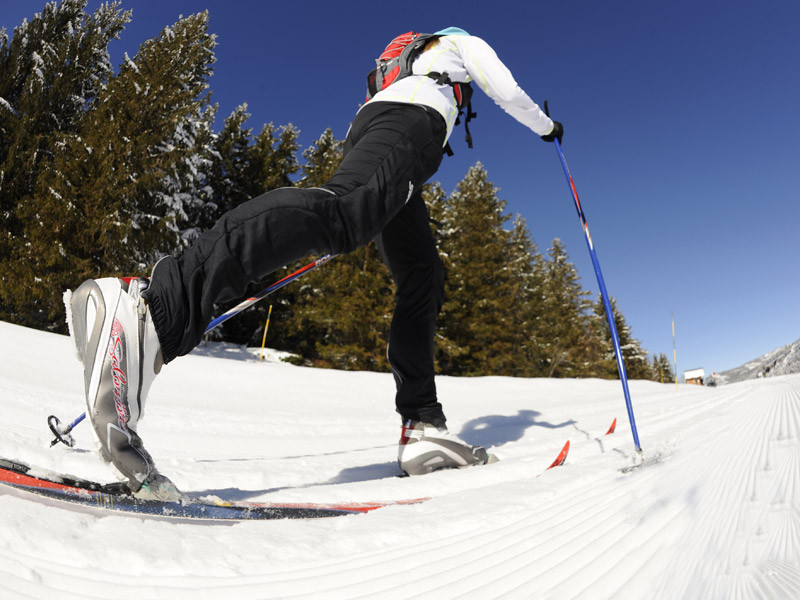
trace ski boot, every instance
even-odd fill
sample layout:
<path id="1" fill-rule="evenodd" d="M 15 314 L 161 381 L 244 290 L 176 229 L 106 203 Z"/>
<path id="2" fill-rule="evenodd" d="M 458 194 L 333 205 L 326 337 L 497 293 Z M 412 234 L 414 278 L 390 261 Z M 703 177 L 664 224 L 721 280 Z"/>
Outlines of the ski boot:
<path id="1" fill-rule="evenodd" d="M 406 475 L 421 475 L 443 469 L 459 468 L 496 462 L 496 458 L 480 446 L 470 446 L 448 431 L 446 427 L 438 428 L 433 425 L 419 421 L 406 420 L 403 425 L 398 454 L 398 463 L 402 472 Z"/>
<path id="2" fill-rule="evenodd" d="M 132 494 L 160 500 L 178 500 L 180 495 L 173 483 L 160 474 L 136 431 L 137 422 L 142 418 L 146 396 L 163 363 L 159 343 L 150 313 L 141 293 L 150 284 L 147 278 L 105 278 L 86 281 L 72 293 L 68 291 L 64 296 L 69 327 L 84 372 L 87 413 L 99 443 L 102 457 L 125 476 Z"/>

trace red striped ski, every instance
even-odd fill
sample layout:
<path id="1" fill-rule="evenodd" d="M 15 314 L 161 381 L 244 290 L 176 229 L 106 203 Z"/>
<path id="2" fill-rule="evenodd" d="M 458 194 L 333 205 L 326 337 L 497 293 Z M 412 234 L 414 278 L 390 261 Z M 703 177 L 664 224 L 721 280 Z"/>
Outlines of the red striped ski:
<path id="1" fill-rule="evenodd" d="M 0 492 L 16 492 L 20 495 L 34 495 L 59 505 L 75 507 L 94 513 L 101 511 L 106 515 L 109 511 L 131 514 L 142 517 L 155 517 L 173 521 L 207 520 L 232 522 L 248 520 L 298 519 L 323 518 L 365 513 L 388 506 L 423 503 L 428 498 L 383 502 L 345 503 L 287 503 L 229 502 L 218 498 L 186 496 L 181 502 L 168 502 L 138 499 L 130 495 L 123 484 L 103 484 L 73 477 L 30 468 L 25 464 L 0 458 Z"/>

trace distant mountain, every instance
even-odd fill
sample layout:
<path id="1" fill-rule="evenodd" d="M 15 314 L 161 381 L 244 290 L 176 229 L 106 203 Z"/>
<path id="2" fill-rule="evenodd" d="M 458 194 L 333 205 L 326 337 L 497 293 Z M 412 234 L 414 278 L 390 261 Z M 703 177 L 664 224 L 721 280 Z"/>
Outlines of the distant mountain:
<path id="1" fill-rule="evenodd" d="M 800 373 L 800 340 L 775 350 L 736 368 L 714 374 L 706 380 L 707 385 L 721 385 L 763 377 L 770 377 Z"/>

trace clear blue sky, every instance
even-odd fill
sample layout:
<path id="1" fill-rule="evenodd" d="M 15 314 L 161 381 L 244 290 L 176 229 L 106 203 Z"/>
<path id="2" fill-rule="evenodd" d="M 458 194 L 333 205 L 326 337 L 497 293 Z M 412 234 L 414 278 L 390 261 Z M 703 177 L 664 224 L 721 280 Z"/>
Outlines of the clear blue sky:
<path id="1" fill-rule="evenodd" d="M 535 102 L 550 99 L 551 113 L 565 125 L 564 150 L 578 189 L 610 294 L 616 298 L 634 334 L 650 352 L 672 355 L 671 310 L 676 318 L 678 372 L 702 366 L 708 372 L 726 370 L 800 338 L 800 149 L 800 80 L 798 76 L 800 1 L 625 0 L 408 2 L 400 3 L 305 1 L 126 0 L 122 7 L 133 9 L 133 20 L 111 48 L 114 63 L 181 16 L 209 8 L 212 32 L 218 34 L 217 61 L 211 87 L 218 106 L 217 128 L 239 103 L 247 102 L 255 131 L 265 122 L 297 125 L 306 147 L 328 126 L 342 139 L 364 93 L 364 76 L 391 37 L 408 30 L 431 31 L 455 24 L 488 41 Z M 511 212 L 522 214 L 542 252 L 556 236 L 564 241 L 586 289 L 598 290 L 586 247 L 555 151 L 476 91 L 474 107 L 480 116 L 471 124 L 476 149 L 467 150 L 460 127 L 453 135 L 454 157 L 446 158 L 437 177 L 449 193 L 474 162 L 482 162 Z M 10 30 L 44 5 L 30 0 L 0 0 L 0 24 Z M 94 10 L 100 2 L 91 0 L 87 10 Z"/>

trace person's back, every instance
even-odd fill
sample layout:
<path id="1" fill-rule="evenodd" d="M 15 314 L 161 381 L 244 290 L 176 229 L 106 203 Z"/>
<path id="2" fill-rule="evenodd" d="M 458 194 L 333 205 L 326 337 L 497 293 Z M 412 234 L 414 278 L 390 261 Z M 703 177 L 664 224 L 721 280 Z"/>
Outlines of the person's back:
<path id="1" fill-rule="evenodd" d="M 452 87 L 446 84 L 438 84 L 428 73 L 446 73 L 452 82 L 471 82 L 493 100 L 508 113 L 539 136 L 546 135 L 553 130 L 554 124 L 519 86 L 510 72 L 490 46 L 482 39 L 457 28 L 451 27 L 436 33 L 442 35 L 430 41 L 412 64 L 412 76 L 397 81 L 375 95 L 369 102 L 385 101 L 424 105 L 433 108 L 444 118 L 447 125 L 447 139 L 451 135 L 458 113 Z"/>

